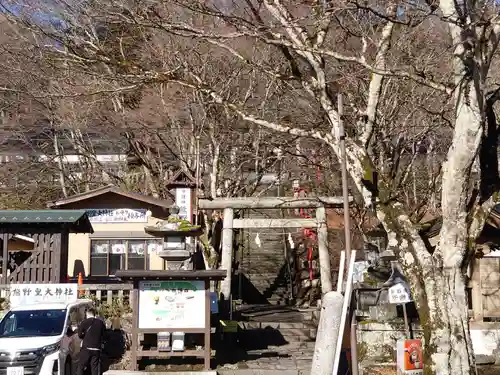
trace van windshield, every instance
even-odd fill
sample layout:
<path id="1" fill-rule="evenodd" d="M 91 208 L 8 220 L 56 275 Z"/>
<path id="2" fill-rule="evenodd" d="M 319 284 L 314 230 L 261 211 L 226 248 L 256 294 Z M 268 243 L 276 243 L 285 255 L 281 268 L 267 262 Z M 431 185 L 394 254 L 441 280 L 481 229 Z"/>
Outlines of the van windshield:
<path id="1" fill-rule="evenodd" d="M 0 323 L 0 338 L 11 337 L 51 336 L 55 336 L 59 335 L 63 332 L 66 316 L 66 309 L 52 309 L 50 310 L 37 310 L 15 311 L 9 311 Z"/>

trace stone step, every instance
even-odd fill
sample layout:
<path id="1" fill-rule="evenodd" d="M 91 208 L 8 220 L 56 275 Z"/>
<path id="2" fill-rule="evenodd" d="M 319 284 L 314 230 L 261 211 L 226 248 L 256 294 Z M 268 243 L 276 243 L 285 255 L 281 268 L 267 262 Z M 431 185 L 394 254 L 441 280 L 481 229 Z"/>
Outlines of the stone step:
<path id="1" fill-rule="evenodd" d="M 282 269 L 284 265 L 281 261 L 275 260 L 248 260 L 240 262 L 240 268 L 246 273 L 274 273 L 276 277 L 278 272 Z M 268 269 L 269 271 L 264 270 Z M 287 269 L 288 267 L 284 268 Z"/>
<path id="2" fill-rule="evenodd" d="M 314 354 L 314 345 L 315 343 L 311 341 L 305 342 L 294 342 L 280 346 L 270 346 L 265 349 L 248 350 L 246 354 L 253 355 L 258 355 L 263 356 L 273 354 L 276 356 L 282 355 L 287 357 L 289 356 L 294 357 L 298 359 L 305 359 L 312 358 Z M 311 344 L 311 348 L 302 349 L 294 346 L 294 344 Z"/>
<path id="3" fill-rule="evenodd" d="M 261 288 L 267 289 L 268 288 L 280 288 L 278 287 L 288 288 L 289 284 L 290 283 L 286 280 L 277 279 L 267 280 L 269 281 L 264 280 L 252 279 L 248 279 L 255 287 L 260 289 Z"/>
<path id="4" fill-rule="evenodd" d="M 254 266 L 248 268 L 242 272 L 248 278 L 252 277 L 254 279 L 274 279 L 278 277 L 278 276 L 282 277 L 288 274 L 288 272 L 280 272 L 281 270 L 271 265 L 264 265 L 260 264 L 260 265 L 255 264 Z M 261 276 L 268 274 L 270 276 Z"/>
<path id="5" fill-rule="evenodd" d="M 243 272 L 243 276 L 244 275 L 250 280 L 252 280 L 256 282 L 263 281 L 273 281 L 277 279 L 281 279 L 285 280 L 288 278 L 287 273 L 282 273 L 280 274 L 276 269 L 276 271 L 265 269 L 265 267 L 262 267 L 260 273 L 256 270 L 247 272 Z"/>
<path id="6" fill-rule="evenodd" d="M 283 235 L 283 233 L 278 231 L 274 232 L 267 232 L 267 233 L 262 231 L 260 232 L 255 231 L 250 234 L 249 239 L 249 245 L 252 246 L 252 245 L 258 248 L 260 248 L 259 247 L 255 241 L 255 239 L 257 235 L 257 233 L 259 233 L 260 245 L 262 248 L 265 244 L 264 240 L 265 241 L 269 242 L 270 241 L 283 241 L 283 242 L 287 240 L 286 236 Z"/>
<path id="7" fill-rule="evenodd" d="M 268 289 L 263 289 L 261 290 L 257 288 L 260 292 L 262 294 L 270 301 L 277 299 L 286 299 L 291 298 L 290 292 L 286 289 L 276 289 L 272 288 Z"/>
<path id="8" fill-rule="evenodd" d="M 277 262 L 269 261 L 261 261 L 256 260 L 256 261 L 240 262 L 240 268 L 244 274 L 255 274 L 259 275 L 263 273 L 272 273 L 276 277 L 282 269 L 283 265 Z M 287 270 L 287 268 L 284 269 Z"/>
<path id="9" fill-rule="evenodd" d="M 280 254 L 274 254 L 271 253 L 267 254 L 261 254 L 239 258 L 239 262 L 242 263 L 264 262 L 271 262 L 276 263 L 276 266 L 279 267 L 286 265 L 286 259 Z"/>
<path id="10" fill-rule="evenodd" d="M 269 272 L 261 273 L 250 273 L 250 272 L 244 274 L 248 280 L 259 283 L 259 282 L 268 283 L 272 283 L 276 280 L 277 281 L 284 281 L 288 282 L 288 277 L 285 273 L 285 275 L 279 275 L 276 273 L 272 273 L 267 276 L 264 276 Z"/>
<path id="11" fill-rule="evenodd" d="M 259 340 L 266 341 L 266 336 L 273 336 L 274 338 L 278 337 L 277 334 L 287 343 L 296 342 L 307 342 L 314 341 L 316 337 L 316 333 L 317 329 L 313 328 L 281 329 L 273 330 L 269 327 L 266 329 L 247 329 L 243 331 L 240 335 L 243 339 L 252 340 Z"/>
<path id="12" fill-rule="evenodd" d="M 251 266 L 245 267 L 241 267 L 244 275 L 251 276 L 258 278 L 275 278 L 279 276 L 285 274 L 289 274 L 287 273 L 280 272 L 282 268 L 269 264 L 256 263 Z M 263 274 L 272 274 L 265 277 L 260 276 Z"/>
<path id="13" fill-rule="evenodd" d="M 292 329 L 310 329 L 312 328 L 317 329 L 311 322 L 304 321 L 306 322 L 264 322 L 248 321 L 246 322 L 240 322 L 240 326 L 245 329 L 260 329 L 271 328 L 280 330 L 285 329 L 285 330 Z"/>
<path id="14" fill-rule="evenodd" d="M 269 259 L 278 260 L 282 263 L 284 263 L 285 259 L 284 255 L 282 251 L 278 251 L 271 249 L 271 250 L 259 252 L 255 252 L 243 254 L 242 258 L 243 262 L 244 260 L 253 259 Z"/>
<path id="15" fill-rule="evenodd" d="M 270 305 L 279 306 L 288 306 L 289 304 L 288 299 L 283 298 L 279 299 L 275 298 L 273 299 L 267 299 Z"/>
<path id="16" fill-rule="evenodd" d="M 278 274 L 272 272 L 270 273 L 266 272 L 258 273 L 252 273 L 248 272 L 243 274 L 250 280 L 256 282 L 262 282 L 271 283 L 275 281 L 276 280 L 280 280 L 287 281 L 287 278 L 288 279 L 286 275 L 276 275 Z"/>
<path id="17" fill-rule="evenodd" d="M 272 253 L 273 252 L 270 252 L 266 253 L 260 253 L 256 254 L 244 255 L 241 259 L 242 262 L 247 261 L 254 261 L 258 260 L 263 261 L 276 261 L 280 263 L 280 264 L 284 264 L 285 263 L 285 259 L 282 253 L 278 254 Z"/>
<path id="18" fill-rule="evenodd" d="M 261 280 L 249 279 L 249 280 L 256 288 L 260 290 L 261 288 L 265 289 L 269 289 L 280 288 L 288 289 L 290 283 L 286 280 L 267 280 L 269 281 Z"/>
<path id="19" fill-rule="evenodd" d="M 281 329 L 280 332 L 287 341 L 290 342 L 298 341 L 303 342 L 315 341 L 316 337 L 317 329 L 315 328 L 311 328 L 309 329 L 287 329 L 285 330 Z"/>
<path id="20" fill-rule="evenodd" d="M 282 262 L 269 260 L 260 261 L 256 260 L 254 261 L 240 262 L 240 269 L 243 273 L 248 274 L 255 274 L 259 275 L 264 273 L 272 273 L 276 277 L 282 269 L 288 270 L 288 267 L 284 266 Z"/>
<path id="21" fill-rule="evenodd" d="M 253 262 L 257 261 L 270 262 L 268 261 L 278 262 L 280 266 L 284 264 L 285 264 L 285 257 L 281 254 L 275 254 L 270 252 L 268 253 L 261 253 L 249 255 L 241 257 L 240 258 L 240 262 Z"/>
<path id="22" fill-rule="evenodd" d="M 246 275 L 247 280 L 255 284 L 264 285 L 270 285 L 282 283 L 283 284 L 289 284 L 289 281 L 287 277 L 276 277 L 276 275 L 268 277 L 259 277 L 259 275 L 253 274 L 254 275 L 249 274 L 251 275 Z"/>
<path id="23" fill-rule="evenodd" d="M 284 247 L 286 244 L 284 239 L 280 237 L 265 237 L 259 236 L 261 246 L 259 246 L 252 241 L 248 243 L 246 247 L 243 251 L 244 251 L 248 254 L 257 253 L 263 253 L 271 251 L 278 253 L 284 253 Z"/>
<path id="24" fill-rule="evenodd" d="M 292 322 L 270 321 L 259 322 L 253 321 L 245 322 L 243 323 L 256 324 L 261 324 L 256 328 L 262 327 L 262 325 L 268 325 L 273 327 L 277 324 L 286 324 L 293 324 L 297 323 L 300 324 L 304 324 L 306 328 L 313 327 L 317 327 L 319 321 L 320 315 L 321 310 L 314 307 L 311 308 L 302 308 L 294 309 L 301 315 L 302 321 L 300 322 Z"/>
<path id="25" fill-rule="evenodd" d="M 267 298 L 269 302 L 270 302 L 274 300 L 280 300 L 287 299 L 291 298 L 291 294 L 288 290 L 284 288 L 279 289 L 269 288 L 265 289 L 267 288 L 259 289 L 261 288 L 255 288 L 262 294 Z"/>
<path id="26" fill-rule="evenodd" d="M 252 285 L 262 293 L 262 292 L 267 291 L 267 292 L 271 291 L 280 292 L 284 292 L 291 293 L 291 291 L 290 291 L 287 283 L 266 284 L 264 283 L 252 282 Z"/>
<path id="27" fill-rule="evenodd" d="M 267 268 L 263 266 L 261 266 L 260 271 L 256 269 L 252 269 L 247 272 L 243 272 L 243 275 L 245 275 L 247 279 L 251 279 L 258 282 L 258 281 L 265 280 L 274 280 L 278 278 L 284 278 L 285 274 L 284 275 L 279 273 L 279 270 Z M 271 274 L 268 276 L 261 276 L 264 274 Z"/>
<path id="28" fill-rule="evenodd" d="M 288 280 L 286 279 L 277 278 L 267 279 L 260 279 L 247 277 L 248 281 L 252 283 L 252 284 L 256 286 L 260 286 L 266 288 L 272 286 L 281 286 L 286 287 L 290 284 Z"/>
<path id="29" fill-rule="evenodd" d="M 284 290 L 280 290 L 276 291 L 272 290 L 272 291 L 272 295 L 268 295 L 267 298 L 269 302 L 271 302 L 275 300 L 286 300 L 290 298 L 291 297 L 288 292 L 289 291 Z M 263 293 L 265 295 L 270 293 L 271 291 L 271 290 L 265 290 L 260 293 Z"/>
<path id="30" fill-rule="evenodd" d="M 312 308 L 308 309 L 304 309 L 300 310 L 304 321 L 312 321 L 314 325 L 318 326 L 317 325 L 319 321 L 320 315 L 321 310 L 316 308 Z"/>

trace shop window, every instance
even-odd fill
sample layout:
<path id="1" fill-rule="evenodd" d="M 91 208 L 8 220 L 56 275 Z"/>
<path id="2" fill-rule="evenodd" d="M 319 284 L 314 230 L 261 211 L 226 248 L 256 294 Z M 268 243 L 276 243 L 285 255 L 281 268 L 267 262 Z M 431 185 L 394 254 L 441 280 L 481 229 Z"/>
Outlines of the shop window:
<path id="1" fill-rule="evenodd" d="M 115 274 L 117 270 L 149 270 L 150 254 L 158 252 L 162 249 L 162 240 L 152 239 L 139 239 L 121 240 L 114 239 L 110 240 L 91 240 L 90 269 L 91 276 L 111 276 Z"/>

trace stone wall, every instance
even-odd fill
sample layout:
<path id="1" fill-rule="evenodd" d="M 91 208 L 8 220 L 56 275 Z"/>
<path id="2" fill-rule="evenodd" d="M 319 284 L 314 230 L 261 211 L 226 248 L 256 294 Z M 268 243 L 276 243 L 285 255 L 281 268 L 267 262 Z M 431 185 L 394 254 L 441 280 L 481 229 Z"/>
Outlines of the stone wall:
<path id="1" fill-rule="evenodd" d="M 373 367 L 383 365 L 393 365 L 396 361 L 396 344 L 399 339 L 405 338 L 404 322 L 400 320 L 395 320 L 391 322 L 380 323 L 372 321 L 364 321 L 358 322 L 357 331 L 357 351 L 360 371 L 360 375 L 365 374 L 365 375 L 372 374 Z M 413 333 L 415 338 L 422 339 L 422 332 L 417 325 L 412 324 Z"/>
<path id="2" fill-rule="evenodd" d="M 367 320 L 358 322 L 357 331 L 357 346 L 360 375 L 371 375 L 374 367 L 378 367 L 382 365 L 394 366 L 396 362 L 396 344 L 399 339 L 403 339 L 406 335 L 402 319 L 394 319 L 396 320 L 384 322 L 378 322 Z M 491 364 L 500 362 L 500 323 L 485 323 L 487 322 L 476 323 L 472 322 L 470 327 L 472 342 L 476 358 L 478 364 Z M 417 323 L 411 324 L 414 338 L 423 339 L 423 332 Z"/>

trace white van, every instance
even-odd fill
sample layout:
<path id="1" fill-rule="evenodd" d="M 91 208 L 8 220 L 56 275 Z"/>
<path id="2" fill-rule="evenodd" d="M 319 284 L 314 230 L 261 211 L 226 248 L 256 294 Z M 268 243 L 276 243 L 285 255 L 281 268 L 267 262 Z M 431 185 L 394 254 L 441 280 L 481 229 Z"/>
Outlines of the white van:
<path id="1" fill-rule="evenodd" d="M 79 342 L 75 343 L 77 338 L 76 329 L 85 316 L 86 310 L 93 305 L 93 301 L 86 299 L 81 299 L 68 303 L 61 302 L 30 304 L 22 304 L 14 307 L 8 311 L 0 322 L 0 373 L 4 375 L 69 375 L 74 374 L 75 364 L 79 350 Z"/>

